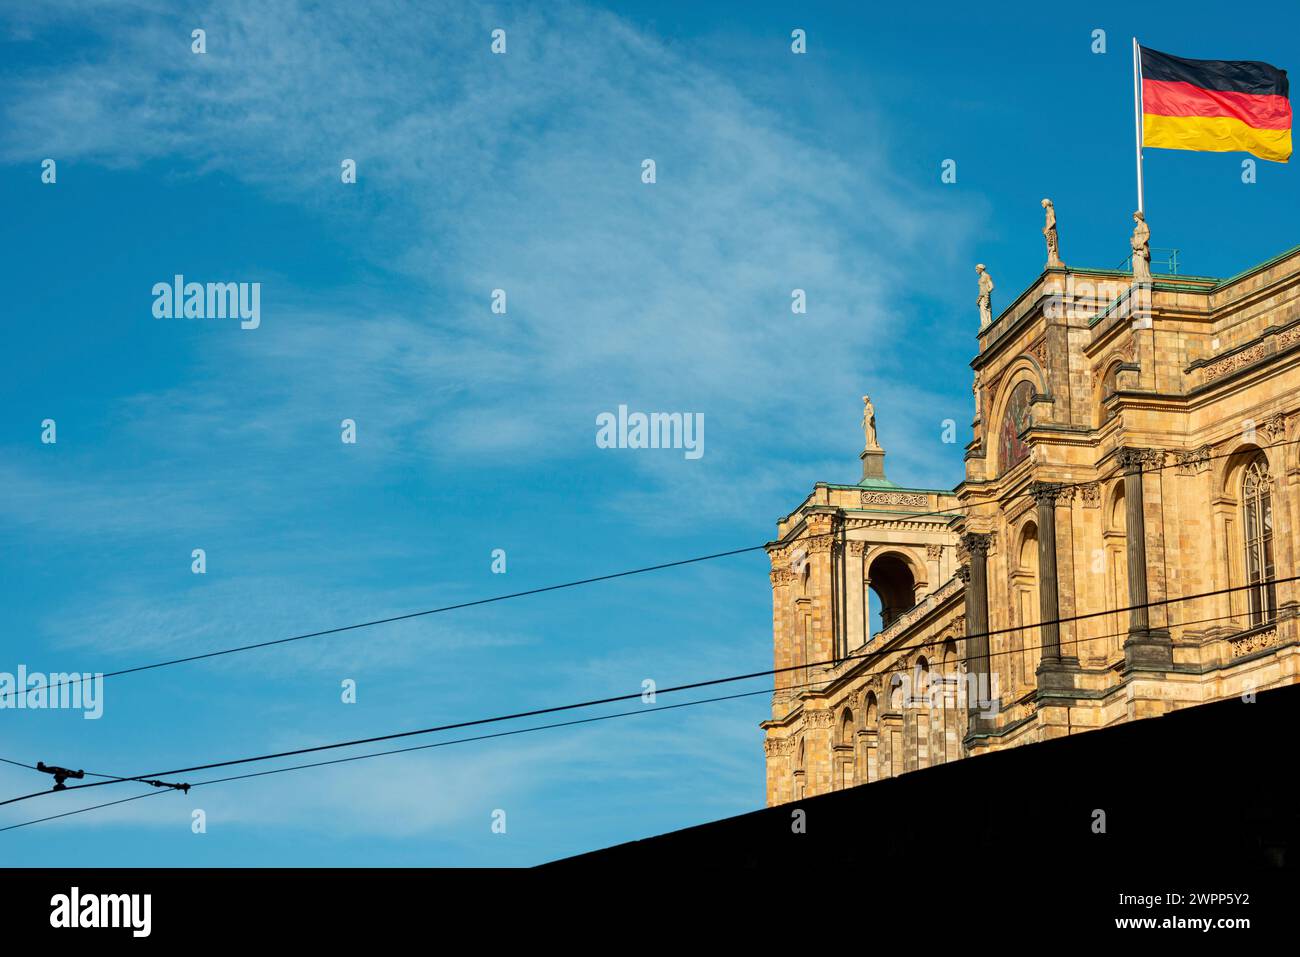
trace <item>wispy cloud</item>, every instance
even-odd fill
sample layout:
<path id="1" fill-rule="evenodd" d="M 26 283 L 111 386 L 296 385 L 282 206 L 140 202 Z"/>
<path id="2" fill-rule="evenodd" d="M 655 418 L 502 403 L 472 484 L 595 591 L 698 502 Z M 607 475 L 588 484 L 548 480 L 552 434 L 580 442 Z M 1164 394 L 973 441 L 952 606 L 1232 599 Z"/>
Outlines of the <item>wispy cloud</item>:
<path id="1" fill-rule="evenodd" d="M 966 226 L 891 174 L 888 156 L 868 151 L 847 155 L 801 134 L 709 65 L 686 59 L 609 14 L 574 5 L 509 17 L 510 54 L 489 55 L 485 15 L 452 5 L 437 11 L 437 43 L 388 24 L 433 22 L 433 12 L 403 3 L 310 19 L 293 4 L 233 3 L 205 15 L 209 54 L 189 53 L 189 23 L 142 8 L 134 18 L 89 22 L 105 39 L 98 55 L 75 67 L 20 77 L 5 104 L 7 160 L 54 153 L 112 164 L 166 158 L 172 168 L 227 173 L 280 200 L 304 203 L 348 230 L 357 256 L 370 262 L 379 284 L 367 290 L 267 291 L 277 306 L 255 338 L 230 337 L 207 359 L 205 398 L 174 402 L 176 431 L 194 419 L 221 418 L 238 396 L 256 396 L 259 413 L 245 428 L 285 442 L 321 433 L 323 413 L 363 415 L 368 441 L 430 461 L 482 468 L 513 452 L 534 461 L 593 452 L 594 415 L 624 401 L 650 409 L 703 411 L 710 422 L 708 452 L 727 462 L 709 478 L 719 483 L 752 473 L 755 463 L 794 448 L 793 436 L 770 425 L 832 416 L 854 421 L 856 395 L 869 386 L 885 419 L 930 426 L 890 358 L 890 342 L 906 321 L 897 304 L 923 246 L 919 223 L 958 242 Z M 639 460 L 634 467 L 676 493 L 698 484 L 685 463 L 671 469 Z M 338 162 L 346 156 L 360 162 L 359 203 L 339 204 Z M 816 434 L 798 434 L 798 455 L 825 453 Z M 487 311 L 492 288 L 508 291 L 508 316 Z M 808 316 L 788 310 L 793 288 L 809 292 Z M 639 183 L 640 161 L 658 162 L 658 184 Z M 868 357 L 861 368 L 829 358 L 854 353 Z"/>
<path id="2" fill-rule="evenodd" d="M 618 16 L 570 3 L 497 15 L 460 4 L 375 3 L 324 10 L 294 3 L 230 2 L 192 18 L 161 4 L 46 5 L 5 15 L 11 41 L 36 43 L 75 20 L 82 42 L 63 62 L 6 70 L 0 162 L 29 164 L 47 155 L 139 175 L 229 181 L 320 226 L 303 246 L 330 249 L 351 266 L 346 282 L 303 269 L 229 278 L 264 281 L 262 327 L 206 337 L 176 381 L 112 394 L 97 441 L 60 443 L 57 458 L 4 448 L 0 517 L 16 541 L 147 543 L 131 564 L 51 608 L 29 612 L 58 654 L 110 652 L 124 664 L 282 636 L 430 605 L 418 589 L 388 585 L 381 573 L 403 559 L 380 525 L 330 526 L 369 507 L 400 528 L 414 509 L 381 501 L 396 486 L 437 487 L 450 514 L 479 476 L 549 477 L 551 485 L 498 511 L 553 535 L 609 512 L 640 532 L 764 529 L 814 480 L 854 480 L 861 392 L 873 393 L 885 438 L 937 434 L 941 418 L 961 416 L 915 385 L 899 350 L 928 260 L 964 243 L 972 224 L 896 174 L 878 142 L 830 142 L 760 87 L 640 31 Z M 229 820 L 394 835 L 475 828 L 501 786 L 522 798 L 582 803 L 570 851 L 630 832 L 615 802 L 554 794 L 575 782 L 604 780 L 647 807 L 734 810 L 761 801 L 756 698 L 747 706 L 721 705 L 588 730 L 463 758 L 396 759 L 403 786 L 346 770 L 320 772 L 309 790 L 275 779 L 203 798 Z M 709 606 L 724 581 L 702 574 L 676 591 L 658 579 L 644 609 L 673 604 L 674 622 L 698 625 L 698 634 L 653 635 L 602 648 L 599 631 L 618 631 L 616 615 L 588 617 L 590 635 L 529 617 L 383 629 L 372 640 L 306 643 L 277 651 L 274 666 L 334 693 L 337 676 L 364 667 L 390 691 L 382 727 L 399 726 L 429 702 L 391 693 L 450 660 L 459 668 L 438 708 L 478 715 L 505 696 L 553 703 L 681 675 L 729 673 L 750 635 L 716 635 L 745 617 Z M 595 416 L 622 403 L 638 409 L 704 413 L 706 455 L 605 453 L 594 446 Z M 258 695 L 278 687 L 251 661 L 214 664 L 218 677 L 243 667 L 238 689 L 193 706 L 195 733 L 210 741 L 221 713 L 243 722 L 224 747 L 249 751 L 296 736 L 248 720 L 275 710 Z M 211 557 L 223 570 L 196 586 L 184 556 L 223 534 L 230 543 Z M 943 456 L 937 451 L 891 449 L 891 476 L 933 469 Z M 139 715 L 115 711 L 103 723 L 138 749 L 154 740 Z M 139 801 L 106 812 L 125 823 L 153 821 L 157 801 Z M 422 561 L 463 562 L 448 542 L 428 541 Z M 337 432 L 342 417 L 357 419 L 361 440 L 344 451 Z M 507 28 L 509 54 L 489 54 L 489 30 Z M 208 54 L 190 54 L 190 29 L 206 29 Z M 339 183 L 342 159 L 358 161 L 359 184 Z M 808 315 L 790 313 L 792 289 L 807 290 Z M 508 315 L 489 311 L 492 289 L 507 291 Z M 657 161 L 657 184 L 639 181 L 644 158 Z M 312 562 L 317 549 L 336 555 L 337 567 Z M 540 641 L 547 654 L 507 655 Z M 183 267 L 158 261 L 159 280 Z M 306 705 L 285 726 L 308 725 Z M 503 589 L 478 582 L 467 597 Z M 817 110 L 815 88 L 800 109 Z"/>

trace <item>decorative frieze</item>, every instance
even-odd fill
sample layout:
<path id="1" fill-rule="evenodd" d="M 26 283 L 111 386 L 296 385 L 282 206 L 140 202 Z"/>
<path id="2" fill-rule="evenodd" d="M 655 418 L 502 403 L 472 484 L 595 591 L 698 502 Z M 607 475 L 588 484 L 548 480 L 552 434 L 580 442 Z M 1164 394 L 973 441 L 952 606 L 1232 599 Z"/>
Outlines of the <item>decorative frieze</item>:
<path id="1" fill-rule="evenodd" d="M 1269 351 L 1267 342 L 1260 342 L 1248 348 L 1211 363 L 1204 367 L 1206 381 L 1211 381 L 1258 361 L 1266 356 Z"/>
<path id="2" fill-rule="evenodd" d="M 1278 334 L 1277 339 L 1278 350 L 1288 347 L 1300 341 L 1300 326 L 1295 326 L 1283 332 Z"/>
<path id="3" fill-rule="evenodd" d="M 832 711 L 828 709 L 817 709 L 813 710 L 805 710 L 804 715 L 805 722 L 808 727 L 817 728 L 828 728 L 833 726 L 834 722 L 834 715 Z"/>
<path id="4" fill-rule="evenodd" d="M 861 505 L 911 506 L 926 507 L 929 503 L 929 495 L 922 493 L 863 491 L 861 495 Z"/>
<path id="5" fill-rule="evenodd" d="M 770 757 L 775 756 L 788 756 L 794 754 L 796 738 L 781 738 L 767 737 L 764 742 L 764 746 L 765 754 Z"/>
<path id="6" fill-rule="evenodd" d="M 1239 658 L 1264 649 L 1275 646 L 1278 642 L 1278 633 L 1276 627 L 1271 627 L 1228 639 L 1233 658 Z"/>

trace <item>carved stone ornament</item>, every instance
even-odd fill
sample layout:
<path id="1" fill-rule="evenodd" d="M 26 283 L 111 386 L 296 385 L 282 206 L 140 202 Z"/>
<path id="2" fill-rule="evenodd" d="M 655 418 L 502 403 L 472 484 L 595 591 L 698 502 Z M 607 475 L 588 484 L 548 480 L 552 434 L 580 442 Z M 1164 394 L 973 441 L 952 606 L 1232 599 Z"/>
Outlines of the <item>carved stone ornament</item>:
<path id="1" fill-rule="evenodd" d="M 828 728 L 833 726 L 834 722 L 834 715 L 832 711 L 828 709 L 818 709 L 804 711 L 804 718 L 807 725 L 814 728 Z"/>
<path id="2" fill-rule="evenodd" d="M 1032 484 L 1029 489 L 1029 495 L 1039 504 L 1046 503 L 1053 506 L 1059 502 L 1069 502 L 1073 495 L 1073 487 L 1059 483 L 1039 481 Z"/>
<path id="3" fill-rule="evenodd" d="M 1158 449 L 1126 448 L 1119 449 L 1117 456 L 1117 460 L 1121 468 L 1126 471 L 1138 470 L 1143 471 L 1151 471 L 1161 469 L 1164 464 L 1164 451 Z"/>
<path id="4" fill-rule="evenodd" d="M 1045 367 L 1047 362 L 1047 345 L 1046 336 L 1031 347 L 1031 353 L 1038 362 L 1040 367 Z"/>
<path id="5" fill-rule="evenodd" d="M 1211 448 L 1207 445 L 1191 451 L 1180 451 L 1176 453 L 1176 461 L 1179 472 L 1186 474 L 1195 474 L 1205 471 L 1210 467 Z"/>
<path id="6" fill-rule="evenodd" d="M 1284 437 L 1286 429 L 1286 418 L 1282 413 L 1277 413 L 1270 416 L 1259 426 L 1259 430 L 1268 438 L 1275 441 Z"/>
<path id="7" fill-rule="evenodd" d="M 1249 365 L 1264 358 L 1269 352 L 1268 343 L 1260 342 L 1248 348 L 1216 361 L 1204 367 L 1205 379 L 1210 381 Z"/>
<path id="8" fill-rule="evenodd" d="M 1241 657 L 1277 644 L 1279 638 L 1276 627 L 1256 632 L 1238 638 L 1229 638 L 1233 658 Z"/>
<path id="9" fill-rule="evenodd" d="M 987 556 L 992 545 L 992 534 L 969 532 L 962 536 L 962 545 L 970 555 Z"/>
<path id="10" fill-rule="evenodd" d="M 913 493 L 870 491 L 862 491 L 861 496 L 861 504 L 868 505 L 913 506 L 926 507 L 929 503 L 928 495 L 921 493 Z"/>

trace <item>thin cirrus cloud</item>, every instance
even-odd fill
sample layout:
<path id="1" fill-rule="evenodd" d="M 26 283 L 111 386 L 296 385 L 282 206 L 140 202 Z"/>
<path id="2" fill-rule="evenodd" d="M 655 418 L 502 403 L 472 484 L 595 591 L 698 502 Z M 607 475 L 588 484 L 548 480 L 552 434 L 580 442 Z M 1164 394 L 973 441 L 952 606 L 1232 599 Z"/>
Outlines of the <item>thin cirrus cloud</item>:
<path id="1" fill-rule="evenodd" d="M 322 412 L 354 394 L 372 438 L 444 464 L 482 464 L 514 451 L 538 460 L 591 449 L 594 415 L 626 400 L 646 408 L 701 411 L 720 424 L 707 437 L 714 481 L 750 474 L 757 459 L 796 452 L 778 423 L 819 416 L 869 384 L 883 415 L 918 417 L 902 376 L 889 371 L 890 338 L 905 314 L 898 299 L 920 239 L 913 225 L 926 199 L 891 175 L 881 149 L 845 155 L 812 140 L 702 59 L 669 49 L 611 14 L 572 5 L 510 17 L 506 57 L 486 52 L 491 21 L 458 5 L 341 8 L 304 23 L 296 5 L 234 3 L 204 15 L 209 54 L 189 53 L 188 25 L 143 4 L 128 18 L 86 18 L 102 41 L 82 63 L 21 74 L 4 103 L 9 162 L 51 152 L 119 167 L 163 159 L 173 168 L 229 174 L 273 198 L 303 204 L 352 241 L 379 281 L 383 303 L 342 290 L 277 289 L 284 310 L 244 342 L 229 336 L 196 374 L 206 378 L 205 410 L 173 405 L 177 415 L 220 414 L 213 397 L 265 393 L 258 420 L 276 442 L 306 435 Z M 367 192 L 363 213 L 328 206 L 342 156 L 356 158 Z M 666 488 L 695 480 L 679 471 L 634 464 Z M 488 292 L 499 286 L 510 296 L 508 318 L 488 313 Z M 809 290 L 810 315 L 790 315 L 790 290 Z M 950 241 L 958 242 L 969 224 L 930 209 L 930 221 L 947 217 Z M 660 164 L 655 186 L 639 182 L 645 156 Z M 437 24 L 427 40 L 418 29 L 390 30 L 391 22 Z M 834 347 L 793 348 L 825 335 Z M 226 363 L 221 350 L 240 350 L 245 361 Z M 274 389 L 289 375 L 297 388 Z"/>
<path id="2" fill-rule="evenodd" d="M 756 544 L 793 484 L 854 479 L 860 394 L 871 391 L 886 440 L 952 415 L 940 395 L 911 383 L 900 347 L 926 263 L 918 222 L 959 248 L 972 225 L 892 173 L 885 142 L 827 136 L 839 120 L 818 116 L 815 77 L 783 103 L 712 63 L 705 50 L 653 38 L 617 16 L 572 3 L 509 16 L 504 25 L 469 5 L 221 3 L 193 23 L 164 4 L 53 4 L 0 14 L 11 42 L 36 44 L 41 62 L 5 68 L 0 161 L 28 169 L 43 156 L 60 157 L 60 183 L 88 164 L 132 177 L 164 170 L 157 190 L 218 180 L 310 224 L 297 250 L 263 266 L 239 248 L 229 253 L 265 283 L 261 328 L 213 332 L 149 388 L 118 385 L 104 400 L 99 429 L 69 419 L 56 450 L 24 448 L 0 461 L 0 518 L 51 556 L 111 539 L 116 565 L 50 606 L 23 609 L 59 659 L 126 666 L 513 589 L 465 570 L 462 538 L 470 521 L 528 545 L 510 567 L 547 570 L 537 584 L 584 575 L 546 534 L 606 510 L 672 534 L 694 524 L 732 544 Z M 165 745 L 179 753 L 253 753 L 350 733 L 306 735 L 312 707 L 334 714 L 339 676 L 359 675 L 375 729 L 427 724 L 430 687 L 448 715 L 490 714 L 516 699 L 545 704 L 725 673 L 768 652 L 765 632 L 698 597 L 747 593 L 743 568 L 706 578 L 638 580 L 626 617 L 608 614 L 609 648 L 596 628 L 564 626 L 563 605 L 505 607 L 492 614 L 401 626 L 173 669 L 109 686 L 115 710 L 104 720 L 104 767 L 131 767 Z M 546 827 L 567 851 L 631 836 L 624 806 L 653 808 L 663 828 L 761 803 L 760 697 L 489 745 L 375 762 L 373 773 L 348 766 L 214 788 L 203 798 L 216 819 L 292 824 L 320 834 L 486 834 L 490 808 L 550 809 Z M 618 407 L 704 413 L 706 456 L 604 456 L 594 468 L 594 415 Z M 70 830 L 101 821 L 177 824 L 162 797 L 51 825 Z M 195 700 L 193 725 L 156 739 L 147 690 Z M 479 475 L 519 477 L 528 494 L 486 508 L 465 493 Z M 645 563 L 640 539 L 576 558 L 600 572 Z M 212 575 L 198 584 L 187 569 L 191 546 L 211 548 Z M 346 282 L 315 272 L 342 247 L 352 256 Z M 356 418 L 362 439 L 340 457 L 341 418 Z M 445 541 L 411 516 L 448 514 Z M 510 53 L 492 57 L 487 36 L 506 26 Z M 146 310 L 121 336 L 158 334 Z M 360 183 L 339 183 L 341 159 L 357 159 Z M 927 467 L 940 451 L 903 452 L 893 458 Z M 791 289 L 808 290 L 809 314 L 791 314 Z M 489 312 L 493 288 L 508 291 L 509 315 Z M 208 54 L 189 53 L 193 27 L 207 30 Z M 640 183 L 642 159 L 657 160 L 658 183 Z M 41 42 L 74 23 L 75 45 Z M 673 606 L 661 633 L 656 602 Z"/>

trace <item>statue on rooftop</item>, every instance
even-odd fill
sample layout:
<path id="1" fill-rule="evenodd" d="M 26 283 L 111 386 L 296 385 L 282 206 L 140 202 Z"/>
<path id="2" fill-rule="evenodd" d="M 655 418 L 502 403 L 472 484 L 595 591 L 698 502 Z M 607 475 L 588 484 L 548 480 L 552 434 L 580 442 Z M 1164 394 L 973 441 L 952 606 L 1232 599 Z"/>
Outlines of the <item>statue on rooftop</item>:
<path id="1" fill-rule="evenodd" d="M 991 293 L 995 287 L 990 275 L 986 271 L 985 264 L 976 264 L 976 269 L 978 276 L 979 292 L 977 303 L 979 307 L 981 322 L 981 330 L 988 326 L 992 321 L 991 308 Z"/>
<path id="2" fill-rule="evenodd" d="M 1057 229 L 1057 221 L 1053 203 L 1049 198 L 1045 198 L 1040 202 L 1045 211 L 1046 220 L 1043 232 L 1046 241 L 1048 256 L 1048 260 L 1045 268 L 1049 269 L 1065 267 L 1059 255 L 1059 241 Z"/>
<path id="3" fill-rule="evenodd" d="M 1150 230 L 1142 211 L 1137 211 L 1132 215 L 1136 224 L 1131 239 L 1133 283 L 1152 283 L 1152 278 L 1150 270 L 1150 248 L 1149 244 Z"/>
<path id="4" fill-rule="evenodd" d="M 874 408 L 868 396 L 864 395 L 862 399 L 864 406 L 862 421 L 865 439 L 865 448 L 875 450 L 880 448 L 877 437 L 876 422 Z"/>

